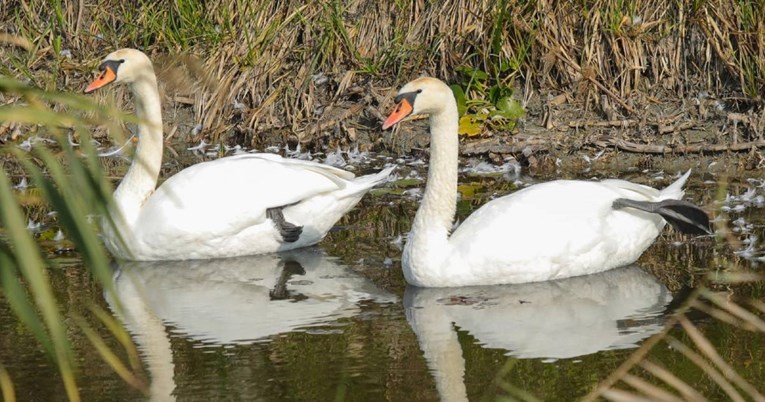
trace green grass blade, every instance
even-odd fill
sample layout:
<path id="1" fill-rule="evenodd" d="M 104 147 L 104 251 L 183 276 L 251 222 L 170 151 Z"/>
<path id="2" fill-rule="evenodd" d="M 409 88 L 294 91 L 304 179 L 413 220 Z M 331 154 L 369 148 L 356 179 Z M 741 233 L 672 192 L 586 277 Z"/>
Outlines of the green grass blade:
<path id="1" fill-rule="evenodd" d="M 137 389 L 141 390 L 144 394 L 148 394 L 148 388 L 145 382 L 138 377 L 129 369 L 125 365 L 120 359 L 109 347 L 106 343 L 90 325 L 81 316 L 75 316 L 75 320 L 92 345 L 104 361 L 128 384 Z"/>
<path id="2" fill-rule="evenodd" d="M 28 284 L 36 305 L 39 310 L 48 329 L 54 348 L 54 355 L 63 379 L 69 401 L 79 401 L 80 399 L 74 376 L 74 363 L 66 332 L 45 268 L 45 263 L 33 238 L 27 229 L 23 218 L 25 214 L 17 204 L 13 196 L 11 184 L 4 171 L 0 176 L 0 206 L 0 219 L 14 248 L 15 253 L 20 271 Z"/>
<path id="3" fill-rule="evenodd" d="M 15 391 L 12 380 L 9 374 L 3 365 L 0 362 L 0 390 L 2 391 L 3 401 L 6 402 L 16 402 Z"/>
<path id="4" fill-rule="evenodd" d="M 109 261 L 93 228 L 86 220 L 87 211 L 84 206 L 93 201 L 92 191 L 87 186 L 85 177 L 78 158 L 69 155 L 71 175 L 67 175 L 62 167 L 48 150 L 40 148 L 35 153 L 44 163 L 50 176 L 54 182 L 48 179 L 28 161 L 24 161 L 25 166 L 35 184 L 42 189 L 44 195 L 50 201 L 52 208 L 58 212 L 58 218 L 66 230 L 66 233 L 76 245 L 86 264 L 102 281 L 109 282 L 108 277 Z"/>
<path id="5" fill-rule="evenodd" d="M 121 324 L 109 313 L 98 306 L 94 305 L 90 309 L 93 314 L 98 318 L 121 344 L 128 355 L 128 359 L 133 370 L 138 370 L 142 368 L 142 366 L 138 351 L 129 334 Z"/>
<path id="6" fill-rule="evenodd" d="M 54 354 L 53 346 L 43 324 L 20 281 L 18 277 L 19 273 L 15 260 L 12 257 L 11 251 L 0 245 L 0 271 L 0 283 L 5 294 L 6 299 L 16 315 L 21 321 L 32 333 L 38 341 L 50 355 Z"/>

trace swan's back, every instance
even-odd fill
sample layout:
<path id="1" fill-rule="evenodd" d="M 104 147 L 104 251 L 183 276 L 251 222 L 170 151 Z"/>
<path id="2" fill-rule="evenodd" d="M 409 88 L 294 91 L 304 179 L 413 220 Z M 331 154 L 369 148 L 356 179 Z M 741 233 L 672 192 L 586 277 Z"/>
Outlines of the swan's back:
<path id="1" fill-rule="evenodd" d="M 331 170 L 322 170 L 323 165 L 318 164 L 306 168 L 302 165 L 243 155 L 197 164 L 183 170 L 163 183 L 147 201 L 141 211 L 140 222 L 163 222 L 179 230 L 190 232 L 203 228 L 212 233 L 231 230 L 231 225 L 245 225 L 249 222 L 264 220 L 266 208 L 293 204 L 313 195 L 339 190 L 348 183 Z"/>
<path id="2" fill-rule="evenodd" d="M 665 224 L 660 216 L 634 210 L 613 210 L 613 201 L 622 197 L 648 201 L 659 195 L 658 190 L 618 180 L 598 182 L 559 180 L 535 185 L 491 201 L 472 214 L 458 227 L 449 240 L 454 256 L 464 261 L 466 266 L 483 267 L 477 275 L 496 276 L 512 275 L 519 278 L 508 282 L 524 282 L 563 277 L 583 264 L 601 259 L 603 255 L 611 255 L 616 262 L 630 263 L 634 250 L 647 248 Z"/>

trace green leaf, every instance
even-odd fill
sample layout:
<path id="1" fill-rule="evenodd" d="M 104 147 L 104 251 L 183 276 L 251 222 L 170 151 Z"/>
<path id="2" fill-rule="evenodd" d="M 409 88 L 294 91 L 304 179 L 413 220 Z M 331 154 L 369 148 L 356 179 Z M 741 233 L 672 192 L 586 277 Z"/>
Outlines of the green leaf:
<path id="1" fill-rule="evenodd" d="M 404 179 L 398 180 L 393 183 L 394 187 L 403 188 L 414 187 L 419 185 L 423 182 L 422 181 L 421 179 L 411 178 L 408 178 Z"/>
<path id="2" fill-rule="evenodd" d="M 499 115 L 506 118 L 515 120 L 521 117 L 526 113 L 523 107 L 520 102 L 508 96 L 505 96 L 498 100 L 496 104 L 497 110 L 494 114 Z"/>
<path id="3" fill-rule="evenodd" d="M 496 103 L 501 96 L 500 90 L 500 86 L 495 85 L 490 88 L 488 95 L 489 100 L 492 104 Z"/>
<path id="4" fill-rule="evenodd" d="M 454 95 L 455 99 L 457 103 L 458 113 L 459 116 L 463 116 L 467 110 L 466 100 L 466 96 L 461 86 L 456 84 L 450 86 Z"/>
<path id="5" fill-rule="evenodd" d="M 461 117 L 459 121 L 459 134 L 464 135 L 470 136 L 474 136 L 478 135 L 482 132 L 483 124 L 482 124 L 485 119 L 478 118 L 476 115 L 466 115 Z"/>
<path id="6" fill-rule="evenodd" d="M 503 98 L 505 97 L 509 97 L 513 94 L 513 90 L 509 86 L 498 84 L 491 87 L 489 91 L 489 99 L 492 104 L 495 104 Z"/>
<path id="7" fill-rule="evenodd" d="M 465 75 L 472 80 L 483 81 L 487 80 L 489 76 L 486 72 L 476 69 L 468 67 L 463 66 L 457 68 L 457 71 Z"/>
<path id="8" fill-rule="evenodd" d="M 371 196 L 374 197 L 378 197 L 386 195 L 393 195 L 398 196 L 402 195 L 402 190 L 398 189 L 386 188 L 373 188 L 367 193 Z"/>
<path id="9" fill-rule="evenodd" d="M 474 198 L 475 194 L 485 190 L 485 186 L 480 184 L 472 183 L 462 184 L 458 185 L 458 191 L 461 195 L 462 199 L 469 199 Z"/>

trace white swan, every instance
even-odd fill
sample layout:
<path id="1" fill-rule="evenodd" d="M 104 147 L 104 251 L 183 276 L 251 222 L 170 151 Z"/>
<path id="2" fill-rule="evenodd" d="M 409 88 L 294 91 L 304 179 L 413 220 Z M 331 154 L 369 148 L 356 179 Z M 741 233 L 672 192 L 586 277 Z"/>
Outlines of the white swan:
<path id="1" fill-rule="evenodd" d="M 449 236 L 456 207 L 458 166 L 458 115 L 456 103 L 450 88 L 438 79 L 423 77 L 406 84 L 396 97 L 397 109 L 383 122 L 383 129 L 387 129 L 409 115 L 429 113 L 431 139 L 429 172 L 425 191 L 402 256 L 402 266 L 406 280 L 412 285 L 428 287 L 503 284 L 542 281 L 594 273 L 633 263 L 650 246 L 666 223 L 665 219 L 681 230 L 695 234 L 709 233 L 709 219 L 702 210 L 687 202 L 679 201 L 683 194 L 682 187 L 691 171 L 662 191 L 621 180 L 606 180 L 599 182 L 561 180 L 535 185 L 489 202 L 470 216 Z"/>
<path id="2" fill-rule="evenodd" d="M 175 260 L 216 258 L 258 254 L 292 249 L 317 243 L 345 213 L 355 206 L 368 190 L 386 179 L 392 168 L 386 169 L 377 174 L 355 178 L 352 173 L 319 163 L 284 158 L 271 154 L 244 154 L 196 164 L 176 174 L 156 188 L 162 158 L 163 146 L 161 103 L 152 63 L 144 53 L 134 49 L 122 49 L 109 54 L 99 66 L 100 74 L 84 91 L 89 93 L 112 82 L 122 82 L 130 85 L 135 98 L 140 137 L 133 162 L 114 195 L 115 204 L 110 215 L 114 226 L 107 219 L 102 226 L 106 246 L 115 256 L 131 260 Z"/>

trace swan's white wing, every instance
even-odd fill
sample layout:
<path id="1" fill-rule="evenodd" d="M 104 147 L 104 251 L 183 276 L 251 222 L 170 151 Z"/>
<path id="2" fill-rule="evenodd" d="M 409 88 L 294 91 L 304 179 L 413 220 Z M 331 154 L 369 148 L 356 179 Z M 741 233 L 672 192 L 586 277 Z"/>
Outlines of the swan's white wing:
<path id="1" fill-rule="evenodd" d="M 616 179 L 603 180 L 599 183 L 609 186 L 623 193 L 621 197 L 643 201 L 659 201 L 667 199 L 681 199 L 684 194 L 683 187 L 690 176 L 691 170 L 689 169 L 670 185 L 661 190 L 658 190 L 651 187 L 622 180 Z"/>
<path id="2" fill-rule="evenodd" d="M 610 204 L 618 197 L 617 192 L 593 182 L 554 181 L 539 184 L 491 201 L 480 208 L 468 217 L 452 236 L 451 244 L 463 244 L 470 243 L 482 249 L 491 249 L 490 254 L 502 253 L 510 246 L 513 250 L 513 259 L 525 260 L 534 256 L 543 256 L 550 253 L 560 253 L 562 247 L 579 249 L 592 246 L 597 240 L 603 218 L 611 209 Z M 559 238 L 572 244 L 555 244 Z M 578 232 L 579 236 L 570 236 L 573 231 Z"/>
<path id="3" fill-rule="evenodd" d="M 489 202 L 473 214 L 455 231 L 450 240 L 454 252 L 468 265 L 482 268 L 476 275 L 494 276 L 511 275 L 519 277 L 513 282 L 524 282 L 569 276 L 568 270 L 572 270 L 589 260 L 594 263 L 604 258 L 627 261 L 632 255 L 626 251 L 647 247 L 663 225 L 662 218 L 638 212 L 615 211 L 611 206 L 615 199 L 631 195 L 635 199 L 649 198 L 642 186 L 625 185 L 623 181 L 595 182 L 573 181 L 555 181 L 537 185 Z M 553 267 L 560 267 L 561 272 L 555 272 Z M 536 277 L 542 274 L 550 277 Z M 511 271 L 507 266 L 515 266 Z"/>
<path id="4" fill-rule="evenodd" d="M 600 182 L 603 186 L 608 186 L 622 193 L 621 197 L 638 200 L 653 201 L 659 196 L 660 191 L 654 188 L 647 186 L 630 182 L 628 181 L 617 179 L 608 179 Z"/>
<path id="5" fill-rule="evenodd" d="M 175 232 L 187 235 L 196 233 L 195 237 L 208 238 L 233 234 L 266 219 L 266 209 L 294 204 L 309 197 L 342 189 L 347 183 L 345 177 L 353 177 L 352 173 L 317 163 L 282 158 L 277 155 L 250 154 L 220 159 L 191 166 L 168 179 L 147 201 L 141 211 L 140 222 L 144 225 L 151 225 L 151 229 L 144 227 L 143 231 L 170 233 Z"/>
<path id="6" fill-rule="evenodd" d="M 246 159 L 254 158 L 266 160 L 312 171 L 323 175 L 333 180 L 341 179 L 344 186 L 344 181 L 351 180 L 356 176 L 351 172 L 337 168 L 333 166 L 305 160 L 284 158 L 276 154 L 260 153 L 255 154 L 247 154 L 239 155 L 228 158 L 231 159 L 241 158 Z"/>

